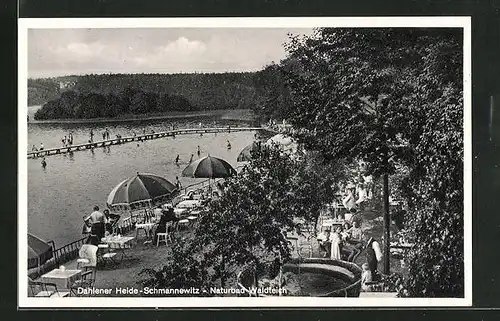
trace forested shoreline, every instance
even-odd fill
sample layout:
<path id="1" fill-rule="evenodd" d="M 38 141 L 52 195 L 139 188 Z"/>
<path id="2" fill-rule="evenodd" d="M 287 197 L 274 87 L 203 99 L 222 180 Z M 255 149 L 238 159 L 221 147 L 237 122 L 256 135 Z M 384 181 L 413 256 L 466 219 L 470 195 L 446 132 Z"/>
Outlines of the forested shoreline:
<path id="1" fill-rule="evenodd" d="M 258 95 L 255 86 L 255 73 L 189 74 L 109 74 L 59 77 L 43 79 L 28 79 L 28 105 L 40 104 L 44 106 L 35 114 L 35 119 L 40 120 L 71 118 L 80 119 L 86 119 L 104 117 L 114 118 L 124 114 L 141 115 L 151 113 L 178 111 L 203 111 L 225 109 L 255 109 L 258 99 Z"/>

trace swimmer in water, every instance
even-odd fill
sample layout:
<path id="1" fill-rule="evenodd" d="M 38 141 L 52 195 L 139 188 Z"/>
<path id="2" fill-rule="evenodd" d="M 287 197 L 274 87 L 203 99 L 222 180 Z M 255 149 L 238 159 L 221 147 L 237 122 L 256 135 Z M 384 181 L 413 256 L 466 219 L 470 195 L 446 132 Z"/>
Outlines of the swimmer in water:
<path id="1" fill-rule="evenodd" d="M 227 148 L 230 149 L 231 149 L 231 145 L 228 139 L 227 144 Z"/>
<path id="2" fill-rule="evenodd" d="M 197 149 L 197 154 L 199 158 L 201 153 L 200 147 L 198 144 Z"/>
<path id="3" fill-rule="evenodd" d="M 180 155 L 179 157 L 179 153 L 176 157 L 175 162 L 177 165 L 179 163 Z"/>
<path id="4" fill-rule="evenodd" d="M 46 168 L 47 163 L 46 162 L 45 157 L 44 157 L 41 162 L 41 164 L 43 168 Z"/>
<path id="5" fill-rule="evenodd" d="M 192 163 L 193 159 L 193 155 L 194 157 L 193 153 L 190 158 L 189 163 Z"/>

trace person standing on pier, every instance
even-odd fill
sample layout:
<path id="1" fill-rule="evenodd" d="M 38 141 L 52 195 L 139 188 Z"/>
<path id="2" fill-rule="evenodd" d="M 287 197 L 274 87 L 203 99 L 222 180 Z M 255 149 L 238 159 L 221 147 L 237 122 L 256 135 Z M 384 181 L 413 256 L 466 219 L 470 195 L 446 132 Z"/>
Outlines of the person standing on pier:
<path id="1" fill-rule="evenodd" d="M 193 156 L 194 156 L 192 153 L 189 161 L 189 164 L 191 164 L 193 160 Z"/>
<path id="2" fill-rule="evenodd" d="M 106 140 L 106 132 L 104 132 L 106 131 L 102 132 L 102 139 L 105 140 Z"/>
<path id="3" fill-rule="evenodd" d="M 94 133 L 92 128 L 90 131 L 90 143 L 94 142 L 93 141 Z"/>
<path id="4" fill-rule="evenodd" d="M 44 150 L 44 146 L 43 143 L 40 143 L 40 148 L 39 149 L 40 151 Z"/>
<path id="5" fill-rule="evenodd" d="M 200 147 L 198 144 L 197 149 L 197 153 L 199 159 L 201 152 Z"/>

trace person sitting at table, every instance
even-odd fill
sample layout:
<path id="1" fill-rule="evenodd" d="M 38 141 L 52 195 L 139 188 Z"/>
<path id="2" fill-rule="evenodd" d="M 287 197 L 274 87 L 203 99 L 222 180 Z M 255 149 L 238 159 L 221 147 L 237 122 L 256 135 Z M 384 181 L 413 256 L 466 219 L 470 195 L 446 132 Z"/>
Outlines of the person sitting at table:
<path id="1" fill-rule="evenodd" d="M 346 189 L 347 189 L 346 193 L 342 200 L 342 203 L 345 209 L 350 213 L 351 209 L 355 209 L 357 205 L 356 202 L 355 192 L 356 190 L 355 186 L 351 184 L 349 184 Z"/>
<path id="2" fill-rule="evenodd" d="M 163 211 L 159 221 L 156 226 L 155 232 L 153 240 L 153 244 L 155 244 L 157 243 L 158 233 L 165 233 L 166 231 L 166 226 L 167 222 L 169 222 L 167 215 L 168 212 L 167 211 Z"/>
<path id="3" fill-rule="evenodd" d="M 349 255 L 347 259 L 348 261 L 352 262 L 357 255 L 362 251 L 363 247 L 363 242 L 364 236 L 362 230 L 359 226 L 358 222 L 354 221 L 352 227 L 348 230 L 348 234 L 349 236 L 345 241 L 346 245 L 348 245 L 349 253 Z"/>
<path id="4" fill-rule="evenodd" d="M 111 214 L 108 209 L 105 209 L 103 213 L 104 213 L 105 219 L 105 231 L 109 233 L 109 234 L 113 234 L 113 230 L 115 225 L 116 225 L 120 218 L 120 215 L 115 214 Z"/>
<path id="5" fill-rule="evenodd" d="M 349 239 L 350 235 L 350 233 L 349 231 L 351 227 L 349 222 L 346 221 L 342 226 L 341 234 L 342 240 L 346 240 Z"/>
<path id="6" fill-rule="evenodd" d="M 330 239 L 329 241 L 331 231 L 329 230 L 331 229 L 326 229 L 328 230 L 321 232 L 322 233 L 318 234 L 317 239 L 319 243 L 319 246 L 320 250 L 325 252 L 323 256 L 325 258 L 330 256 L 331 244 Z"/>

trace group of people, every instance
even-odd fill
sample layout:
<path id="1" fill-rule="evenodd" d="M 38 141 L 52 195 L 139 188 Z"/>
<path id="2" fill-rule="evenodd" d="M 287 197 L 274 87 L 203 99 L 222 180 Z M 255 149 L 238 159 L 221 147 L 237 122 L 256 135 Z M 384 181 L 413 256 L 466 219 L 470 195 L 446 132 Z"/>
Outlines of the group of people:
<path id="1" fill-rule="evenodd" d="M 353 209 L 357 211 L 364 210 L 365 204 L 368 199 L 368 195 L 367 190 L 364 183 L 360 182 L 357 187 L 353 184 L 347 184 L 346 191 L 342 199 L 342 203 L 345 209 L 353 213 Z"/>
<path id="2" fill-rule="evenodd" d="M 39 151 L 43 151 L 44 149 L 44 144 L 42 143 L 40 143 L 40 147 L 37 149 L 38 148 L 34 145 L 32 145 L 32 151 L 36 152 Z"/>
<path id="3" fill-rule="evenodd" d="M 71 132 L 69 132 L 67 136 L 66 134 L 61 140 L 62 143 L 64 147 L 71 146 L 73 143 L 73 133 Z"/>
<path id="4" fill-rule="evenodd" d="M 324 252 L 324 257 L 352 262 L 360 253 L 364 248 L 367 262 L 362 265 L 362 282 L 361 286 L 364 291 L 371 291 L 371 282 L 380 280 L 380 275 L 377 270 L 378 262 L 382 261 L 383 256 L 380 245 L 373 237 L 367 240 L 358 222 L 354 221 L 352 227 L 347 221 L 341 226 L 337 226 L 333 231 L 327 230 L 318 235 L 320 250 Z"/>
<path id="5" fill-rule="evenodd" d="M 359 254 L 363 248 L 363 238 L 364 238 L 362 230 L 359 225 L 359 223 L 355 221 L 352 225 L 348 222 L 344 222 L 343 226 L 336 226 L 333 230 L 333 232 L 329 229 L 319 234 L 318 237 L 320 248 L 324 253 L 324 257 L 329 257 L 333 259 L 344 259 L 348 261 L 352 261 Z"/>
<path id="6" fill-rule="evenodd" d="M 116 226 L 120 218 L 120 215 L 112 214 L 106 208 L 102 213 L 97 205 L 93 207 L 93 212 L 89 215 L 83 218 L 84 223 L 83 227 L 82 234 L 88 235 L 87 244 L 98 245 L 103 237 L 107 234 L 113 234 Z"/>
<path id="7" fill-rule="evenodd" d="M 102 139 L 105 140 L 109 140 L 110 138 L 110 133 L 107 127 L 105 130 L 105 131 L 102 132 Z M 91 137 L 93 137 L 92 130 L 91 132 Z M 134 135 L 135 137 L 135 132 Z"/>

